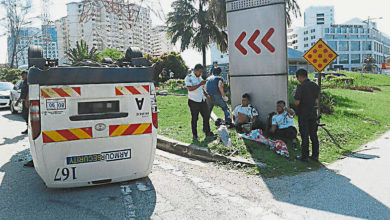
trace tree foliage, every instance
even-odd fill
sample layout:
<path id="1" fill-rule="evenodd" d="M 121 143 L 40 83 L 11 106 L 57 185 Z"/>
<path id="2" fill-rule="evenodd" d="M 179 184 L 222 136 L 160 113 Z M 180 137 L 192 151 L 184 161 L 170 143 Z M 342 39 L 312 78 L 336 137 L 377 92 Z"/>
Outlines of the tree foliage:
<path id="1" fill-rule="evenodd" d="M 112 59 L 114 61 L 118 60 L 119 59 L 124 57 L 124 53 L 123 53 L 115 48 L 109 48 L 107 49 L 106 49 L 100 52 L 99 57 L 99 61 L 106 57 L 108 57 Z"/>
<path id="2" fill-rule="evenodd" d="M 32 18 L 29 17 L 31 8 L 31 0 L 0 0 L 0 5 L 6 12 L 4 17 L 0 19 L 0 25 L 6 28 L 6 34 L 10 41 L 9 44 L 10 48 L 9 48 L 11 56 L 9 62 L 10 62 L 10 66 L 12 69 L 15 65 L 15 63 L 18 59 L 18 56 L 21 51 L 18 51 L 18 46 L 20 42 L 20 37 L 21 29 L 27 25 L 31 23 Z"/>
<path id="3" fill-rule="evenodd" d="M 378 69 L 378 67 L 377 67 L 375 58 L 372 56 L 370 55 L 366 57 L 363 62 L 364 63 L 363 66 L 363 71 L 366 72 L 371 72 L 369 73 L 376 72 Z"/>
<path id="4" fill-rule="evenodd" d="M 88 46 L 84 40 L 79 41 L 76 42 L 76 48 L 72 48 L 68 50 L 65 54 L 67 55 L 69 61 L 71 61 L 73 65 L 74 64 L 81 61 L 86 60 L 99 61 L 99 54 L 96 48 L 92 48 L 90 51 Z"/>
<path id="5" fill-rule="evenodd" d="M 188 68 L 185 64 L 184 60 L 182 59 L 181 54 L 173 51 L 167 54 L 165 53 L 158 57 L 153 57 L 150 55 L 145 55 L 146 59 L 150 62 L 154 64 L 155 64 L 155 74 L 154 79 L 157 80 L 158 78 L 158 74 L 160 74 L 165 67 L 166 71 L 172 70 L 174 73 L 175 78 L 184 78 L 187 74 Z"/>
<path id="6" fill-rule="evenodd" d="M 213 42 L 217 43 L 217 44 L 222 51 L 227 51 L 227 35 L 223 28 L 223 27 L 218 26 L 214 16 L 211 12 L 209 5 L 210 1 L 208 0 L 176 0 L 172 5 L 173 11 L 168 14 L 168 32 L 172 42 L 174 44 L 180 40 L 181 44 L 181 51 L 187 50 L 190 46 L 202 52 L 204 67 L 206 64 L 206 48 Z"/>
<path id="7" fill-rule="evenodd" d="M 2 68 L 0 70 L 0 81 L 5 81 L 15 83 L 19 80 L 21 79 L 21 74 L 22 70 L 18 69 Z"/>

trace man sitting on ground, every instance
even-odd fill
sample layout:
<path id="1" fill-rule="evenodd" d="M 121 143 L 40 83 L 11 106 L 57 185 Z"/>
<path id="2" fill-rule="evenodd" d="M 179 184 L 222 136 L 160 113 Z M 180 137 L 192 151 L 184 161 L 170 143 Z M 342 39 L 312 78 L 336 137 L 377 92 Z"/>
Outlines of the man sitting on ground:
<path id="1" fill-rule="evenodd" d="M 285 101 L 281 100 L 277 102 L 276 108 L 277 114 L 272 117 L 272 126 L 270 130 L 271 135 L 274 137 L 279 138 L 283 138 L 292 141 L 292 146 L 294 150 L 296 150 L 297 138 L 297 130 L 295 127 L 293 118 L 295 114 L 294 110 L 291 109 L 287 107 Z"/>
<path id="2" fill-rule="evenodd" d="M 250 98 L 249 94 L 246 93 L 242 95 L 242 104 L 239 105 L 234 109 L 233 114 L 233 118 L 237 132 L 240 133 L 246 133 L 249 132 L 243 128 L 246 126 L 250 126 L 251 129 L 257 129 L 262 128 L 262 126 L 258 116 L 259 116 L 259 114 L 257 110 L 252 106 L 250 102 Z"/>

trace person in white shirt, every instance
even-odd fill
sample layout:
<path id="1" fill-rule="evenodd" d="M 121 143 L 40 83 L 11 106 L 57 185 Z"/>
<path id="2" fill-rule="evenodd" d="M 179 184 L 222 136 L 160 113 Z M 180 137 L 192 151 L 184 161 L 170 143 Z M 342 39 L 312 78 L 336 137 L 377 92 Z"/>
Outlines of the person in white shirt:
<path id="1" fill-rule="evenodd" d="M 294 122 L 293 118 L 295 114 L 294 110 L 287 107 L 285 101 L 281 100 L 277 102 L 276 108 L 277 114 L 275 114 L 272 118 L 272 126 L 270 130 L 270 132 L 273 137 L 285 139 L 292 141 L 292 146 L 294 150 L 296 150 L 297 138 L 297 130 L 294 124 Z"/>
<path id="2" fill-rule="evenodd" d="M 169 70 L 169 75 L 170 79 L 173 79 L 174 77 L 174 72 L 171 70 Z"/>
<path id="3" fill-rule="evenodd" d="M 197 64 L 194 69 L 193 73 L 189 74 L 185 79 L 185 83 L 187 87 L 188 91 L 188 105 L 190 109 L 191 115 L 191 124 L 193 137 L 193 141 L 198 141 L 197 124 L 199 113 L 202 115 L 203 121 L 203 130 L 207 137 L 214 136 L 210 129 L 209 121 L 210 119 L 210 114 L 206 99 L 204 88 L 206 81 L 201 78 L 203 71 L 203 67 L 201 64 Z"/>
<path id="4" fill-rule="evenodd" d="M 246 133 L 245 129 L 243 129 L 243 125 L 247 124 L 251 125 L 251 129 L 257 129 L 262 128 L 264 127 L 260 121 L 258 115 L 259 117 L 259 114 L 255 107 L 252 106 L 250 102 L 250 95 L 246 93 L 242 95 L 242 104 L 236 106 L 233 112 L 233 119 L 236 129 L 238 133 Z"/>

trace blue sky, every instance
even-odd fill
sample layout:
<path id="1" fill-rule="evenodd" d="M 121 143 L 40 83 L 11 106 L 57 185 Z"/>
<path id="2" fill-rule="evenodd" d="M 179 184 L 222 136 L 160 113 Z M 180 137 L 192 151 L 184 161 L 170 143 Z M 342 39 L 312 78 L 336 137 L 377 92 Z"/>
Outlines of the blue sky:
<path id="1" fill-rule="evenodd" d="M 305 9 L 311 6 L 335 6 L 335 23 L 343 23 L 355 17 L 358 17 L 362 19 L 366 19 L 369 17 L 383 17 L 383 19 L 377 21 L 378 25 L 378 29 L 390 36 L 390 15 L 389 11 L 390 7 L 390 0 L 369 0 L 371 1 L 363 0 L 297 0 L 301 8 L 302 17 L 293 21 L 293 26 L 303 26 L 303 13 Z M 66 16 L 66 3 L 73 2 L 70 0 L 51 0 L 50 12 L 53 20 L 61 17 Z M 197 63 L 201 63 L 201 54 L 193 50 L 189 50 L 182 53 L 184 59 L 189 67 L 193 67 Z M 0 37 L 0 63 L 4 63 L 6 60 L 6 37 Z M 161 0 L 162 10 L 166 13 L 172 10 L 170 6 L 173 0 Z M 33 0 L 33 14 L 40 14 L 40 0 Z M 154 24 L 164 23 L 155 17 L 153 19 Z M 159 0 L 147 0 L 150 4 L 155 3 Z M 0 18 L 4 15 L 4 11 L 0 11 Z M 134 0 L 131 2 L 138 1 L 140 0 Z M 210 62 L 209 58 L 207 62 Z"/>

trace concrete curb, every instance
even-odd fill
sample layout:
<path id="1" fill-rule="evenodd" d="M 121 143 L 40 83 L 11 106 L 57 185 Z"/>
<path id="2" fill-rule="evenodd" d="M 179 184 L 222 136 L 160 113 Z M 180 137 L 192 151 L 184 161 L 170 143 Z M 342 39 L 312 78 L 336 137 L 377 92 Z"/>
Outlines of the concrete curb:
<path id="1" fill-rule="evenodd" d="M 184 143 L 179 141 L 175 140 L 159 135 L 158 134 L 157 147 L 158 149 L 179 155 L 187 157 L 204 161 L 213 162 L 238 163 L 245 164 L 252 167 L 258 166 L 259 167 L 266 167 L 266 164 L 249 159 L 236 157 L 230 157 L 215 153 L 211 152 L 208 148 L 202 147 L 196 145 Z"/>

